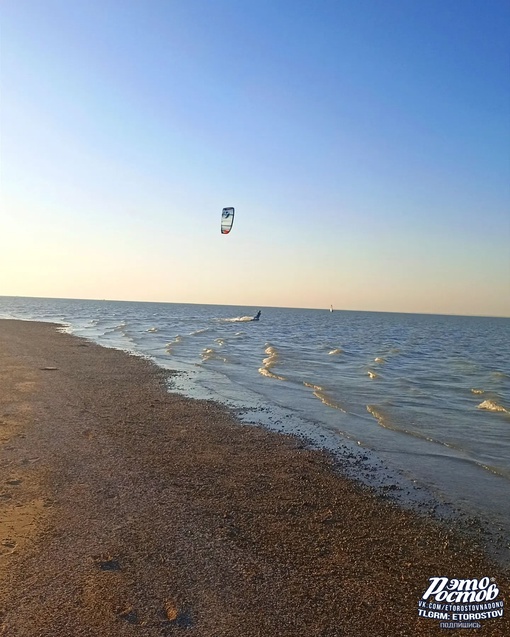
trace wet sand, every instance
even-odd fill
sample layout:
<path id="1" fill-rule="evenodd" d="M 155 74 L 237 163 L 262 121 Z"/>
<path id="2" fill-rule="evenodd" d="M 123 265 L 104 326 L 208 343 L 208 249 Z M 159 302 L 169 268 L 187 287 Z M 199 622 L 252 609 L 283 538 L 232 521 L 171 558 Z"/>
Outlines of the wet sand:
<path id="1" fill-rule="evenodd" d="M 250 637 L 290 637 L 474 635 L 509 636 L 510 623 L 506 617 L 482 621 L 482 629 L 444 630 L 437 620 L 418 617 L 418 602 L 434 576 L 466 579 L 494 577 L 502 593 L 498 598 L 508 603 L 509 577 L 484 557 L 482 549 L 433 521 L 402 510 L 338 474 L 328 455 L 308 449 L 300 440 L 237 423 L 227 409 L 210 402 L 194 401 L 165 391 L 166 373 L 147 361 L 58 332 L 52 324 L 0 320 L 0 634 L 10 637 L 118 637 L 129 636 Z"/>

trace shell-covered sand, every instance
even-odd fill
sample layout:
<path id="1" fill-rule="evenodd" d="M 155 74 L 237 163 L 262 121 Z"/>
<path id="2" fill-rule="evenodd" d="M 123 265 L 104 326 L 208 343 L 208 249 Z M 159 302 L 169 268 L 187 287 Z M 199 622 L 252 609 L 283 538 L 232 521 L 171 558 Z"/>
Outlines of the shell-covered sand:
<path id="1" fill-rule="evenodd" d="M 484 620 L 482 629 L 444 630 L 437 620 L 418 617 L 418 602 L 433 576 L 469 579 L 494 576 L 501 593 L 498 599 L 508 600 L 509 579 L 483 556 L 482 550 L 435 522 L 402 510 L 340 475 L 327 455 L 307 448 L 302 441 L 238 423 L 228 410 L 213 403 L 192 400 L 166 392 L 165 373 L 150 362 L 58 332 L 55 325 L 0 320 L 0 634 L 9 637 L 121 637 L 125 636 L 246 637 L 407 637 L 435 635 L 510 636 L 508 618 Z"/>

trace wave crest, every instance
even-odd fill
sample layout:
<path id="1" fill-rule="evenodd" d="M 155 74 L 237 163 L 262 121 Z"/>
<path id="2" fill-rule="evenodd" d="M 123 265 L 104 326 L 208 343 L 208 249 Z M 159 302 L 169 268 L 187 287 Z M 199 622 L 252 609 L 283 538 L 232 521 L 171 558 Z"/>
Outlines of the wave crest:
<path id="1" fill-rule="evenodd" d="M 265 352 L 269 356 L 263 359 L 263 364 L 258 371 L 263 375 L 267 377 L 272 378 L 279 380 L 285 381 L 287 379 L 282 376 L 278 375 L 271 371 L 271 368 L 275 366 L 280 358 L 278 352 L 274 346 L 267 344 Z"/>
<path id="2" fill-rule="evenodd" d="M 510 411 L 501 405 L 492 400 L 485 400 L 477 406 L 478 409 L 487 410 L 489 411 L 502 413 L 510 415 Z"/>

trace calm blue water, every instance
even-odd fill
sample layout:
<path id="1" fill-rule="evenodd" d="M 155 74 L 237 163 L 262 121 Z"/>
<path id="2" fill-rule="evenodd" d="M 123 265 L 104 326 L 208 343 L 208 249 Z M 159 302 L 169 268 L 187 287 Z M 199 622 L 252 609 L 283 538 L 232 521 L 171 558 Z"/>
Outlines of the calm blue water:
<path id="1" fill-rule="evenodd" d="M 244 320 L 260 308 L 178 304 L 18 298 L 0 297 L 0 317 L 63 322 L 70 332 L 109 347 L 120 348 L 152 358 L 159 365 L 179 372 L 172 381 L 172 389 L 194 397 L 216 399 L 234 408 L 245 421 L 262 423 L 278 430 L 304 434 L 322 446 L 336 450 L 353 463 L 354 469 L 364 480 L 383 473 L 373 468 L 386 466 L 389 483 L 398 476 L 406 494 L 405 484 L 424 487 L 436 502 L 447 503 L 510 535 L 510 319 L 269 308 L 263 308 L 260 322 Z"/>

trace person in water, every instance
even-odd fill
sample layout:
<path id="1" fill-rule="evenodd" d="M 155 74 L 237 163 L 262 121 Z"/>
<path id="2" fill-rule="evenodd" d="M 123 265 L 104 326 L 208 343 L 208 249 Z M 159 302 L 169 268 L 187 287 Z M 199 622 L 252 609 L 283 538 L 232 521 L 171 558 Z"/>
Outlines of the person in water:
<path id="1" fill-rule="evenodd" d="M 254 321 L 258 321 L 260 317 L 261 313 L 260 309 L 255 316 L 254 316 L 252 320 Z"/>

